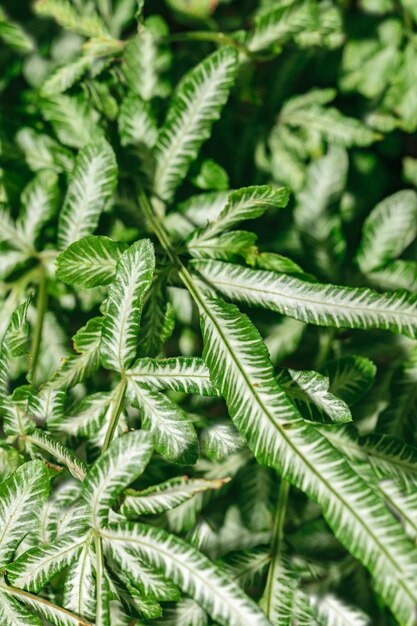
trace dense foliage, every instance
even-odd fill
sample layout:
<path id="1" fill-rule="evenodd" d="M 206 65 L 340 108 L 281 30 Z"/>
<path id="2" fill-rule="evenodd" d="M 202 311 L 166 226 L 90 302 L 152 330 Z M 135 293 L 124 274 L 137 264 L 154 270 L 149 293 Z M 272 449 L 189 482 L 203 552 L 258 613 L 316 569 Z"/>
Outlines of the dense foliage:
<path id="1" fill-rule="evenodd" d="M 254 626 L 414 626 L 417 622 L 417 173 L 417 12 L 415 0 L 111 0 L 38 0 L 32 5 L 6 0 L 0 9 L 0 416 L 0 625 L 130 626 L 134 624 Z"/>

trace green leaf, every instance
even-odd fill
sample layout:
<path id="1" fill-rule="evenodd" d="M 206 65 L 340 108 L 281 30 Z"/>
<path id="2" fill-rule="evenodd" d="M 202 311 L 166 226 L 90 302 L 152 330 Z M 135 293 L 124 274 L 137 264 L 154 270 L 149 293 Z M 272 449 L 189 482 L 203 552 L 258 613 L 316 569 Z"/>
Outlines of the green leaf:
<path id="1" fill-rule="evenodd" d="M 107 392 L 100 392 L 94 394 L 88 395 L 83 398 L 80 403 L 70 408 L 66 414 L 60 419 L 54 420 L 50 419 L 47 423 L 48 428 L 52 431 L 64 432 L 76 437 L 88 437 L 99 430 L 103 423 L 107 411 L 112 401 L 112 396 L 115 392 L 111 393 Z"/>
<path id="2" fill-rule="evenodd" d="M 71 171 L 73 164 L 72 156 L 70 152 L 48 135 L 39 133 L 33 129 L 28 127 L 22 127 L 16 135 L 16 140 L 17 144 L 24 154 L 25 160 L 29 168 L 33 171 L 37 172 L 46 169 L 50 169 L 56 172 L 66 171 L 67 172 Z"/>
<path id="3" fill-rule="evenodd" d="M 213 396 L 218 395 L 216 390 L 212 386 L 208 370 L 202 359 L 195 357 L 177 357 L 175 358 L 157 359 L 141 358 L 137 360 L 133 367 L 126 371 L 126 376 L 131 380 L 155 390 L 164 390 L 181 391 L 186 393 Z"/>
<path id="4" fill-rule="evenodd" d="M 164 200 L 171 200 L 176 188 L 184 179 L 190 165 L 197 155 L 201 145 L 209 137 L 212 123 L 218 119 L 233 84 L 237 68 L 237 55 L 235 49 L 230 47 L 223 47 L 204 60 L 182 79 L 171 102 L 165 122 L 159 133 L 155 148 L 156 166 L 154 186 L 155 194 Z"/>
<path id="5" fill-rule="evenodd" d="M 207 224 L 207 220 L 211 221 L 215 221 L 227 203 L 230 192 L 217 192 L 205 193 L 190 197 L 187 201 L 183 202 L 178 205 L 178 212 L 169 213 L 164 219 L 164 223 L 165 227 L 172 236 L 180 240 L 184 239 L 194 231 L 196 227 L 202 227 Z"/>
<path id="6" fill-rule="evenodd" d="M 186 501 L 192 498 L 195 494 L 214 489 L 220 489 L 228 481 L 222 480 L 190 479 L 186 477 L 178 477 L 136 493 L 127 495 L 124 500 L 121 510 L 122 514 L 128 516 L 136 516 L 161 513 L 174 508 Z"/>
<path id="7" fill-rule="evenodd" d="M 81 78 L 92 63 L 92 61 L 89 57 L 81 56 L 72 62 L 70 62 L 55 70 L 51 76 L 43 83 L 41 90 L 41 94 L 46 97 L 51 96 L 65 92 L 77 82 Z"/>
<path id="8" fill-rule="evenodd" d="M 37 514 L 49 493 L 49 478 L 46 466 L 42 461 L 30 461 L 20 467 L 4 482 L 0 486 L 0 561 L 3 567 L 8 563 L 18 545 L 28 532 L 35 526 L 37 519 Z"/>
<path id="9" fill-rule="evenodd" d="M 37 14 L 55 19 L 62 27 L 76 32 L 87 37 L 106 37 L 109 33 L 97 13 L 81 12 L 74 7 L 68 0 L 37 0 L 34 6 Z"/>
<path id="10" fill-rule="evenodd" d="M 169 67 L 171 60 L 171 54 L 163 39 L 168 33 L 167 25 L 160 16 L 153 15 L 146 19 L 144 24 L 140 24 L 138 34 L 130 39 L 125 47 L 122 68 L 130 90 L 146 101 L 158 96 L 165 96 L 169 87 L 163 79 L 162 76 Z"/>
<path id="11" fill-rule="evenodd" d="M 152 438 L 147 433 L 140 431 L 133 431 L 113 441 L 108 449 L 96 462 L 89 471 L 83 484 L 82 497 L 91 510 L 92 523 L 97 527 L 107 523 L 110 507 L 125 488 L 138 477 L 142 474 L 153 453 L 153 445 Z"/>
<path id="12" fill-rule="evenodd" d="M 0 346 L 0 390 L 5 397 L 8 391 L 8 382 L 10 362 L 12 357 L 19 356 L 26 352 L 27 344 L 27 339 L 29 328 L 27 321 L 27 313 L 31 298 L 31 295 L 12 312 L 10 321 L 7 327 Z"/>
<path id="13" fill-rule="evenodd" d="M 366 274 L 367 281 L 370 285 L 380 289 L 388 290 L 403 289 L 413 292 L 417 292 L 417 263 L 411 260 L 395 259 L 378 268 L 371 271 Z"/>
<path id="14" fill-rule="evenodd" d="M 66 146 L 73 148 L 82 148 L 90 144 L 96 139 L 102 138 L 103 134 L 102 130 L 98 125 L 98 115 L 96 111 L 83 100 L 72 96 L 59 94 L 54 96 L 50 96 L 42 100 L 41 109 L 42 116 L 51 124 L 60 142 Z"/>
<path id="15" fill-rule="evenodd" d="M 195 599 L 211 616 L 215 621 L 226 626 L 240 626 L 244 624 L 250 624 L 254 626 L 267 626 L 268 622 L 264 615 L 252 600 L 242 592 L 238 585 L 217 568 L 202 554 L 182 540 L 159 529 L 139 524 L 120 524 L 107 528 L 102 534 L 105 546 L 110 545 L 113 551 L 117 550 L 117 544 L 129 547 L 139 558 L 144 560 L 157 570 L 163 571 L 166 577 L 181 588 L 183 592 Z"/>
<path id="16" fill-rule="evenodd" d="M 346 243 L 342 228 L 342 221 L 335 205 L 339 202 L 346 185 L 348 162 L 346 151 L 340 147 L 331 147 L 325 156 L 312 162 L 307 171 L 307 178 L 304 187 L 297 196 L 297 203 L 294 213 L 295 223 L 302 237 L 306 254 L 312 257 L 313 268 L 317 268 L 318 272 L 331 279 L 337 275 L 337 271 L 344 257 L 346 249 Z"/>
<path id="17" fill-rule="evenodd" d="M 164 612 L 163 617 L 159 620 L 154 621 L 155 626 L 179 626 L 182 624 L 187 624 L 190 626 L 207 626 L 208 622 L 208 618 L 206 613 L 200 606 L 200 605 L 190 598 L 183 598 L 172 607 L 168 607 Z"/>
<path id="18" fill-rule="evenodd" d="M 200 445 L 201 451 L 208 459 L 220 461 L 223 460 L 246 445 L 245 440 L 239 432 L 234 428 L 233 424 L 227 423 L 219 423 L 215 424 L 211 424 L 201 432 Z"/>
<path id="19" fill-rule="evenodd" d="M 73 477 L 81 481 L 83 481 L 87 473 L 87 467 L 72 451 L 55 439 L 47 433 L 39 429 L 35 429 L 28 437 L 28 440 L 36 446 L 46 451 L 50 454 L 60 463 L 66 466 Z"/>
<path id="20" fill-rule="evenodd" d="M 348 405 L 341 399 L 329 391 L 330 387 L 330 382 L 328 378 L 314 371 L 289 369 L 280 371 L 277 378 L 279 384 L 298 407 L 302 415 L 313 421 L 329 421 L 323 416 L 323 412 L 333 422 L 338 423 L 352 421 L 352 416 Z"/>
<path id="21" fill-rule="evenodd" d="M 407 534 L 414 544 L 417 538 L 417 525 L 415 516 L 417 504 L 417 499 L 415 490 L 408 494 L 404 492 L 398 484 L 393 480 L 384 480 L 380 482 L 378 487 L 388 505 L 396 514 L 401 521 Z"/>
<path id="22" fill-rule="evenodd" d="M 175 319 L 172 305 L 168 298 L 166 279 L 163 275 L 157 274 L 154 278 L 152 286 L 145 297 L 144 308 L 141 323 L 141 340 L 138 348 L 138 355 L 153 357 L 160 355 L 163 346 L 173 333 L 175 325 Z"/>
<path id="23" fill-rule="evenodd" d="M 62 608 L 53 604 L 45 599 L 20 590 L 2 585 L 1 590 L 2 594 L 6 594 L 9 596 L 17 599 L 44 617 L 57 626 L 93 626 L 93 624 L 85 620 L 81 617 Z M 28 626 L 31 622 L 27 622 Z"/>
<path id="24" fill-rule="evenodd" d="M 370 622 L 369 617 L 360 610 L 348 606 L 343 602 L 330 593 L 322 597 L 313 597 L 310 601 L 317 614 L 320 623 L 324 626 L 369 626 Z"/>
<path id="25" fill-rule="evenodd" d="M 123 371 L 131 365 L 137 353 L 138 338 L 141 315 L 145 295 L 151 285 L 155 262 L 153 245 L 149 240 L 145 239 L 137 242 L 125 251 L 119 259 L 116 268 L 116 274 L 113 284 L 110 286 L 102 332 L 102 338 L 100 348 L 101 360 L 104 367 L 118 371 Z"/>
<path id="26" fill-rule="evenodd" d="M 150 431 L 154 438 L 156 450 L 162 455 L 175 462 L 186 464 L 193 464 L 197 460 L 198 452 L 198 441 L 194 427 L 189 417 L 180 407 L 167 397 L 159 392 L 150 390 L 129 378 L 128 383 L 129 391 L 133 396 L 141 411 L 142 428 Z"/>
<path id="27" fill-rule="evenodd" d="M 60 369 L 56 372 L 48 383 L 49 386 L 55 389 L 66 389 L 74 386 L 93 374 L 98 368 L 100 364 L 100 348 L 103 318 L 96 317 L 91 319 L 86 325 L 79 330 L 73 338 L 75 350 L 80 354 L 70 356 L 64 360 Z"/>
<path id="28" fill-rule="evenodd" d="M 417 413 L 417 348 L 413 347 L 407 359 L 406 357 L 395 371 L 391 380 L 390 389 L 390 400 L 388 405 L 379 417 L 379 423 L 384 431 L 391 435 L 398 436 L 403 436 L 408 440 L 414 441 L 414 426 Z"/>
<path id="29" fill-rule="evenodd" d="M 9 19 L 0 7 L 0 39 L 4 41 L 8 45 L 19 53 L 29 53 L 34 51 L 34 43 L 32 39 L 23 29 L 20 25 Z"/>
<path id="30" fill-rule="evenodd" d="M 95 580 L 93 574 L 93 568 L 90 543 L 88 541 L 83 547 L 77 561 L 71 565 L 66 575 L 65 582 L 63 600 L 63 606 L 67 609 L 79 615 L 82 615 L 94 621 L 96 612 L 95 593 Z"/>
<path id="31" fill-rule="evenodd" d="M 369 215 L 364 223 L 362 240 L 357 253 L 357 261 L 362 271 L 366 273 L 382 266 L 387 262 L 399 256 L 403 251 L 415 238 L 417 234 L 417 194 L 410 190 L 404 190 L 391 195 L 378 204 Z"/>
<path id="32" fill-rule="evenodd" d="M 330 379 L 330 392 L 342 399 L 350 406 L 356 403 L 369 389 L 372 385 L 374 381 L 376 373 L 376 367 L 370 360 L 362 356 L 346 356 L 330 362 L 327 365 L 324 372 Z"/>
<path id="33" fill-rule="evenodd" d="M 412 338 L 417 337 L 417 299 L 415 295 L 401 290 L 392 293 L 380 294 L 370 289 L 362 288 L 352 288 L 304 281 L 292 276 L 257 270 L 248 269 L 237 265 L 215 261 L 194 261 L 191 267 L 220 292 L 232 300 L 259 307 L 269 309 L 305 322 L 323 326 L 370 329 L 379 328 L 406 335 Z"/>
<path id="34" fill-rule="evenodd" d="M 1 592 L 0 589 L 0 618 L 4 624 L 15 626 L 42 626 L 42 622 L 38 616 L 32 614 L 25 608 L 13 597 Z"/>
<path id="35" fill-rule="evenodd" d="M 243 231 L 233 231 L 231 232 L 226 232 L 216 237 L 200 240 L 197 235 L 195 242 L 192 238 L 187 244 L 187 249 L 193 257 L 200 258 L 210 258 L 222 260 L 229 260 L 233 261 L 237 255 L 246 259 L 252 255 L 255 249 L 255 245 L 257 237 L 254 233 Z"/>
<path id="36" fill-rule="evenodd" d="M 293 127 L 301 127 L 311 133 L 316 133 L 328 142 L 347 147 L 356 146 L 368 146 L 380 137 L 358 119 L 345 116 L 337 109 L 333 107 L 323 107 L 318 97 L 308 99 L 309 94 L 300 97 L 296 96 L 288 100 L 281 111 L 278 123 Z M 328 101 L 326 89 L 323 101 Z M 317 92 L 313 91 L 314 97 Z"/>
<path id="37" fill-rule="evenodd" d="M 86 540 L 85 530 L 84 533 L 80 533 L 68 534 L 58 538 L 51 544 L 33 548 L 24 553 L 12 564 L 7 567 L 7 572 L 8 578 L 13 585 L 37 593 L 51 580 L 51 578 L 75 561 L 78 557 Z"/>
<path id="38" fill-rule="evenodd" d="M 277 208 L 285 207 L 288 203 L 289 193 L 288 189 L 281 187 L 275 188 L 267 185 L 248 187 L 234 191 L 229 195 L 227 203 L 214 221 L 210 222 L 191 236 L 186 244 L 195 246 L 197 242 L 209 240 L 234 226 L 239 222 L 260 217 L 265 211 Z"/>
<path id="39" fill-rule="evenodd" d="M 139 150 L 144 149 L 143 156 L 148 156 L 156 141 L 158 132 L 155 119 L 152 110 L 147 102 L 143 100 L 138 96 L 133 95 L 129 95 L 122 102 L 118 119 L 119 132 L 122 146 L 130 145 L 137 146 Z"/>
<path id="40" fill-rule="evenodd" d="M 21 198 L 22 211 L 17 223 L 17 227 L 25 238 L 29 246 L 34 246 L 42 228 L 54 215 L 56 210 L 59 197 L 58 179 L 54 173 L 47 171 L 39 173 L 25 188 L 22 193 Z"/>
<path id="41" fill-rule="evenodd" d="M 320 430 L 333 446 L 343 452 L 347 458 L 354 463 L 359 462 L 371 468 L 379 479 L 394 478 L 409 489 L 414 489 L 417 481 L 417 448 L 407 444 L 398 438 L 378 433 L 371 433 L 367 435 L 360 436 L 353 425 L 336 428 L 321 426 Z"/>
<path id="42" fill-rule="evenodd" d="M 133 549 L 128 544 L 114 543 L 110 542 L 105 543 L 106 560 L 111 563 L 111 567 L 115 574 L 122 579 L 124 583 L 128 582 L 135 590 L 137 589 L 143 596 L 161 601 L 171 601 L 178 600 L 180 596 L 179 590 L 174 584 L 155 569 L 149 566 L 144 560 L 140 559 Z"/>
<path id="43" fill-rule="evenodd" d="M 410 620 L 416 604 L 412 582 L 416 568 L 414 556 L 398 525 L 373 492 L 351 468 L 340 453 L 314 428 L 301 420 L 299 414 L 276 383 L 266 349 L 258 332 L 246 316 L 242 315 L 234 305 L 211 299 L 200 301 L 204 342 L 204 356 L 215 384 L 224 396 L 234 423 L 247 438 L 249 446 L 260 463 L 275 467 L 283 476 L 321 505 L 325 517 L 338 538 L 373 574 L 375 588 L 379 589 L 400 621 Z"/>
<path id="44" fill-rule="evenodd" d="M 115 276 L 117 263 L 121 255 L 128 248 L 127 244 L 120 242 L 114 242 L 109 237 L 89 235 L 73 243 L 63 252 L 57 257 L 57 277 L 67 284 L 81 285 L 88 288 L 104 285 L 111 283 Z"/>
<path id="45" fill-rule="evenodd" d="M 283 2 L 280 6 L 276 7 L 272 6 L 269 10 L 263 11 L 255 18 L 254 25 L 246 40 L 246 44 L 250 51 L 256 52 L 268 48 L 273 45 L 281 45 L 290 39 L 314 25 L 314 20 L 316 8 L 311 2 Z"/>
<path id="46" fill-rule="evenodd" d="M 4 482 L 24 461 L 23 457 L 16 449 L 9 445 L 2 443 L 0 446 L 0 483 Z"/>
<path id="47" fill-rule="evenodd" d="M 45 422 L 55 422 L 61 420 L 64 414 L 65 392 L 47 386 L 40 389 L 39 393 L 30 393 L 28 401 L 28 412 L 33 419 L 39 424 L 45 424 Z"/>
<path id="48" fill-rule="evenodd" d="M 87 146 L 79 153 L 76 159 L 74 171 L 69 184 L 62 210 L 60 214 L 58 232 L 58 242 L 61 248 L 65 248 L 74 242 L 92 233 L 97 227 L 100 215 L 111 199 L 117 183 L 117 165 L 113 151 L 109 144 L 103 140 Z"/>

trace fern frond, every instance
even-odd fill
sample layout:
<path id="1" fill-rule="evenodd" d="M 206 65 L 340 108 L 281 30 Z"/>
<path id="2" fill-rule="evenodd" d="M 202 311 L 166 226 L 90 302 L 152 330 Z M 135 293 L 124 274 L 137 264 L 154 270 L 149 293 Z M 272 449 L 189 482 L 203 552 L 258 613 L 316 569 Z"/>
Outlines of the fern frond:
<path id="1" fill-rule="evenodd" d="M 245 268 L 237 265 L 215 261 L 193 261 L 192 268 L 222 294 L 233 300 L 254 306 L 269 309 L 305 322 L 325 326 L 368 329 L 379 328 L 406 335 L 412 338 L 417 337 L 417 297 L 405 291 L 400 291 L 384 294 L 380 294 L 370 289 L 362 288 L 352 288 L 304 281 L 292 276 Z"/>

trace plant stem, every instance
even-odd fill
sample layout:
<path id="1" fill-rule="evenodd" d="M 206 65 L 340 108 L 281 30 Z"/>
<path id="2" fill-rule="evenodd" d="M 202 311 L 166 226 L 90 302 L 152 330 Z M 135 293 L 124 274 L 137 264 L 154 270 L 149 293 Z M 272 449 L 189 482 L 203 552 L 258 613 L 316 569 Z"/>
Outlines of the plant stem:
<path id="1" fill-rule="evenodd" d="M 263 608 L 268 618 L 271 618 L 272 609 L 272 605 L 274 598 L 274 586 L 276 578 L 279 575 L 277 571 L 281 563 L 283 549 L 284 527 L 290 484 L 282 477 L 280 487 L 274 521 L 272 538 L 271 553 L 272 556 L 265 588 L 263 596 Z"/>
<path id="2" fill-rule="evenodd" d="M 111 416 L 110 421 L 105 437 L 101 453 L 102 454 L 106 451 L 110 444 L 112 440 L 118 424 L 120 415 L 123 408 L 124 400 L 126 391 L 127 383 L 126 379 L 123 379 L 119 385 L 118 392 L 114 401 L 114 408 Z"/>
<path id="3" fill-rule="evenodd" d="M 25 603 L 32 608 L 38 605 L 49 611 L 53 611 L 60 615 L 65 622 L 66 623 L 72 623 L 77 624 L 80 626 L 90 626 L 92 625 L 82 618 L 67 610 L 52 603 L 38 595 L 33 594 L 18 588 L 13 587 L 3 582 L 0 585 L 0 589 L 2 593 L 8 594 L 16 598 Z"/>
<path id="4" fill-rule="evenodd" d="M 95 539 L 96 557 L 96 626 L 104 626 L 107 622 L 105 614 L 105 604 L 106 606 L 105 597 L 103 600 L 103 591 L 106 595 L 106 588 L 105 590 L 106 581 L 104 577 L 104 559 L 102 547 L 102 541 L 100 536 L 96 535 Z"/>
<path id="5" fill-rule="evenodd" d="M 139 200 L 144 213 L 154 233 L 158 239 L 164 251 L 176 269 L 183 282 L 190 292 L 197 304 L 203 304 L 199 294 L 196 290 L 190 274 L 173 248 L 169 237 L 163 225 L 158 218 L 154 211 L 150 201 L 143 189 L 139 189 Z"/>
<path id="6" fill-rule="evenodd" d="M 221 45 L 232 45 L 249 57 L 255 56 L 255 54 L 239 41 L 229 35 L 221 32 L 201 31 L 193 31 L 191 32 L 187 32 L 171 34 L 167 39 L 172 42 L 191 41 L 208 41 L 220 44 Z"/>
<path id="7" fill-rule="evenodd" d="M 45 315 L 47 307 L 48 296 L 47 287 L 47 279 L 44 265 L 40 262 L 38 271 L 39 283 L 37 301 L 37 314 L 33 339 L 32 350 L 32 362 L 31 375 L 32 385 L 35 385 L 36 377 L 36 371 L 39 360 L 42 337 Z"/>

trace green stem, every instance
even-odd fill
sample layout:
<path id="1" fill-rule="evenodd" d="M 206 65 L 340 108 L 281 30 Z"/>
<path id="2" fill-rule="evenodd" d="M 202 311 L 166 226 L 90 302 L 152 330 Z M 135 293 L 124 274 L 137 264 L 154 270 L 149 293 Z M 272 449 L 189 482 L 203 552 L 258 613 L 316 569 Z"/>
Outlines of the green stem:
<path id="1" fill-rule="evenodd" d="M 126 379 L 123 379 L 119 385 L 118 392 L 115 399 L 114 404 L 114 408 L 111 416 L 110 421 L 105 437 L 101 453 L 103 454 L 108 448 L 114 436 L 119 420 L 119 418 L 123 408 L 125 395 L 126 391 L 127 383 Z"/>
<path id="2" fill-rule="evenodd" d="M 172 246 L 169 236 L 165 230 L 163 225 L 154 211 L 149 199 L 143 189 L 139 189 L 139 201 L 144 214 L 150 225 L 152 230 L 158 239 L 163 249 L 173 265 L 176 269 L 185 286 L 188 288 L 196 303 L 204 308 L 204 305 L 199 293 L 195 288 L 193 281 L 188 271 Z"/>
<path id="3" fill-rule="evenodd" d="M 42 337 L 45 315 L 47 308 L 48 295 L 47 288 L 47 279 L 44 265 L 41 263 L 38 270 L 39 282 L 37 301 L 37 314 L 33 339 L 32 350 L 32 361 L 31 376 L 32 384 L 35 385 L 36 379 L 36 371 L 39 360 Z"/>
<path id="4" fill-rule="evenodd" d="M 271 562 L 269 567 L 267 580 L 263 596 L 263 608 L 268 618 L 272 618 L 272 606 L 274 599 L 274 590 L 275 582 L 279 574 L 278 570 L 281 564 L 283 548 L 284 528 L 290 484 L 285 479 L 281 478 L 279 493 L 273 528 L 271 551 Z"/>
<path id="5" fill-rule="evenodd" d="M 173 42 L 190 41 L 207 41 L 217 43 L 221 45 L 231 45 L 235 47 L 244 54 L 250 57 L 257 56 L 240 42 L 231 36 L 221 32 L 201 31 L 192 31 L 194 32 L 174 33 L 166 38 Z"/>

